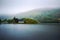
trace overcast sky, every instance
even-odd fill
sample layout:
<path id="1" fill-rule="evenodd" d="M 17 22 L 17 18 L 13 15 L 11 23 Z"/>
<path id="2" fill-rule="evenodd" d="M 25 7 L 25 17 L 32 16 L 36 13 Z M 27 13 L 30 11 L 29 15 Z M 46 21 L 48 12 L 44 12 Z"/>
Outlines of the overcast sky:
<path id="1" fill-rule="evenodd" d="M 0 0 L 0 15 L 1 13 L 6 14 L 16 14 L 22 12 L 28 11 L 33 9 L 42 8 L 60 8 L 60 0 Z"/>

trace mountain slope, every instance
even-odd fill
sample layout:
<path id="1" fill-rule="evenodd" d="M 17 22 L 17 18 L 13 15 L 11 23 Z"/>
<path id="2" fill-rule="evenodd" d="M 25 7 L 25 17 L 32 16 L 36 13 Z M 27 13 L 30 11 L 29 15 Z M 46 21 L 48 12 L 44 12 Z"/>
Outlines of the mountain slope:
<path id="1" fill-rule="evenodd" d="M 38 19 L 42 19 L 46 17 L 57 18 L 59 17 L 60 19 L 60 9 L 36 9 L 26 12 L 14 15 L 18 18 L 31 18 Z"/>
<path id="2" fill-rule="evenodd" d="M 0 19 L 10 19 L 14 17 L 14 15 L 10 15 L 4 14 L 0 14 Z"/>

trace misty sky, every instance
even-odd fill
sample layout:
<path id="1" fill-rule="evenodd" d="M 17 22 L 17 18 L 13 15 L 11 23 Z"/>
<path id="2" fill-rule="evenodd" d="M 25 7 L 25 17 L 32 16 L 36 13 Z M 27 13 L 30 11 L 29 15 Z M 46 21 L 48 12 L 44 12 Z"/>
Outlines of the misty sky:
<path id="1" fill-rule="evenodd" d="M 0 15 L 1 13 L 6 14 L 16 14 L 22 12 L 28 11 L 33 9 L 42 8 L 60 8 L 60 0 L 0 0 Z"/>

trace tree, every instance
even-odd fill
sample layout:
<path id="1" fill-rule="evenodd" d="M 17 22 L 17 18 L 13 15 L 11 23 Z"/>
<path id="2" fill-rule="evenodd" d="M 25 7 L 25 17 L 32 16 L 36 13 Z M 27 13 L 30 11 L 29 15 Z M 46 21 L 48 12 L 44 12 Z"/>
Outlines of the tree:
<path id="1" fill-rule="evenodd" d="M 8 19 L 7 21 L 8 23 L 12 23 L 12 19 Z"/>
<path id="2" fill-rule="evenodd" d="M 28 18 L 25 18 L 24 21 L 25 24 L 37 24 L 38 22 L 36 20 Z"/>
<path id="3" fill-rule="evenodd" d="M 18 23 L 18 18 L 13 17 L 15 18 L 13 18 L 13 23 Z"/>
<path id="4" fill-rule="evenodd" d="M 0 18 L 0 25 L 2 21 L 1 20 Z"/>

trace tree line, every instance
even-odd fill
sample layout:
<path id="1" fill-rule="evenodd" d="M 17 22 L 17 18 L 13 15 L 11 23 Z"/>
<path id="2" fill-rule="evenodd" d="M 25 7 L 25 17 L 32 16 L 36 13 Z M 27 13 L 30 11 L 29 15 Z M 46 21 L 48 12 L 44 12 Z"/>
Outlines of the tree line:
<path id="1" fill-rule="evenodd" d="M 19 23 L 19 20 L 21 22 L 22 21 L 25 22 L 21 24 L 25 24 L 37 24 L 38 22 L 39 21 L 29 18 L 25 18 L 19 19 L 15 17 L 12 18 L 14 19 L 0 19 L 0 24 L 20 24 L 22 23 Z"/>

